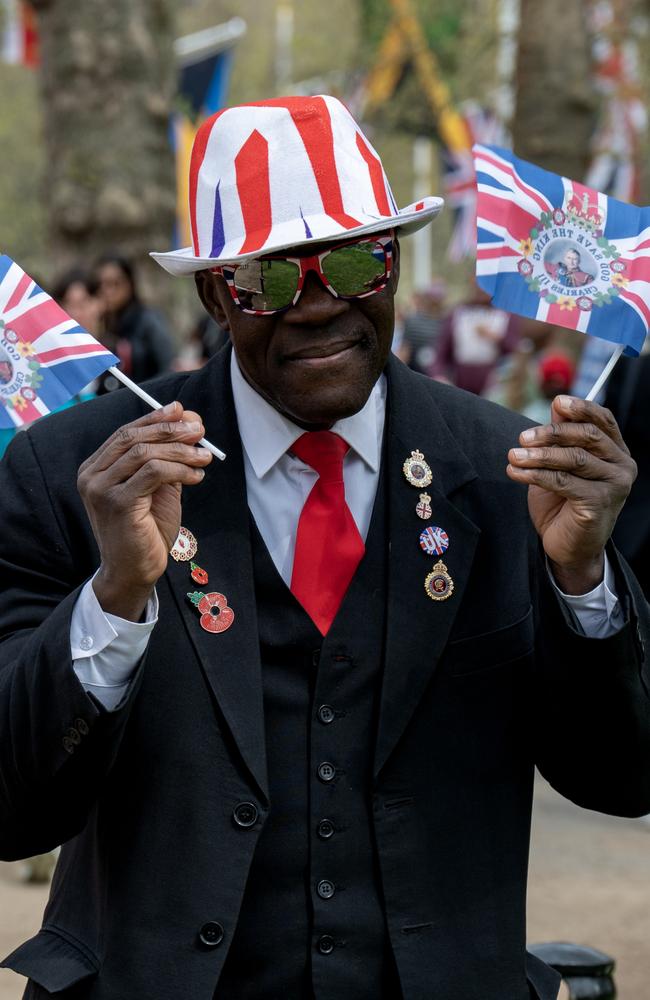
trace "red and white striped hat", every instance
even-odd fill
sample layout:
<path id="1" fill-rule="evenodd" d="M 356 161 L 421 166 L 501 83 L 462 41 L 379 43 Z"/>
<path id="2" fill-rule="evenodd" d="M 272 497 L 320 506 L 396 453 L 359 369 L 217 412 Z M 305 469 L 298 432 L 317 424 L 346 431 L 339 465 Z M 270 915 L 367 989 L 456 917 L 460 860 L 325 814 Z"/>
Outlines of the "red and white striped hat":
<path id="1" fill-rule="evenodd" d="M 440 212 L 443 199 L 430 196 L 398 210 L 380 159 L 345 106 L 333 96 L 279 98 L 222 110 L 201 124 L 194 142 L 190 167 L 189 194 L 192 246 L 171 252 L 150 254 L 161 266 L 174 275 L 187 274 L 222 263 L 238 261 L 291 247 L 394 229 L 409 233 L 423 227 Z"/>

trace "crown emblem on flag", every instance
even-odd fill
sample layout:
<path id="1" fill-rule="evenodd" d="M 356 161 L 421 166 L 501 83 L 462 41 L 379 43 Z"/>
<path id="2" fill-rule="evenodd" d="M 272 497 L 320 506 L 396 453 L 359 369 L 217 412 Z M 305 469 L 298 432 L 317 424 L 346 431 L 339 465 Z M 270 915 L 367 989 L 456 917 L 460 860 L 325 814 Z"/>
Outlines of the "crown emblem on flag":
<path id="1" fill-rule="evenodd" d="M 566 212 L 566 220 L 582 226 L 600 237 L 604 222 L 603 214 L 599 211 L 597 204 L 590 202 L 588 193 L 584 192 L 581 199 L 578 195 L 574 195 L 567 205 Z"/>
<path id="2" fill-rule="evenodd" d="M 319 242 L 345 239 L 397 229 L 404 233 L 413 232 L 430 222 L 442 209 L 443 199 L 428 196 L 399 210 L 379 156 L 346 107 L 334 97 L 326 96 L 285 97 L 224 109 L 206 120 L 197 131 L 192 151 L 189 182 L 189 210 L 192 246 L 166 253 L 151 253 L 155 260 L 173 275 L 187 274 L 225 263 L 233 263 L 292 247 Z"/>

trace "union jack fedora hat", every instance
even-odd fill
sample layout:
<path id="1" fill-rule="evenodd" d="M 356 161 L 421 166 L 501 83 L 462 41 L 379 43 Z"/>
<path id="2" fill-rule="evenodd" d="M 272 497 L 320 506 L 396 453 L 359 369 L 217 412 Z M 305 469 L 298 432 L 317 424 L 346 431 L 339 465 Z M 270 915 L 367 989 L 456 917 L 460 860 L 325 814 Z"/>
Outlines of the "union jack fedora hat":
<path id="1" fill-rule="evenodd" d="M 398 210 L 379 156 L 342 102 L 330 96 L 279 98 L 222 110 L 203 122 L 196 135 L 191 156 L 189 187 L 189 207 L 193 246 L 178 250 L 150 255 L 172 275 L 183 275 L 220 264 L 240 261 L 265 254 L 314 242 L 346 239 L 394 228 L 408 234 L 428 224 L 442 209 L 443 199 L 429 196 Z"/>

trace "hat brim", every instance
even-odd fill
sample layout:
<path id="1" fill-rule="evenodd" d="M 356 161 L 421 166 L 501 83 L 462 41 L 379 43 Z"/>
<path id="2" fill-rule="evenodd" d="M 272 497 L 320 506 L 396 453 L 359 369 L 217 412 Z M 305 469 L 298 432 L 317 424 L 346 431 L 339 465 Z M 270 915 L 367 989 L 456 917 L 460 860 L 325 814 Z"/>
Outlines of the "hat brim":
<path id="1" fill-rule="evenodd" d="M 314 243 L 326 243 L 384 231 L 394 229 L 405 235 L 415 232 L 431 222 L 442 210 L 444 203 L 442 198 L 429 196 L 402 209 L 394 216 L 383 216 L 377 220 L 349 230 L 339 229 L 331 234 L 275 245 L 265 246 L 263 250 L 234 256 L 210 257 L 196 257 L 192 246 L 169 252 L 151 252 L 150 256 L 164 269 L 173 276 L 182 276 L 219 265 L 238 263 L 265 254 L 274 253 L 292 247 L 298 247 Z"/>

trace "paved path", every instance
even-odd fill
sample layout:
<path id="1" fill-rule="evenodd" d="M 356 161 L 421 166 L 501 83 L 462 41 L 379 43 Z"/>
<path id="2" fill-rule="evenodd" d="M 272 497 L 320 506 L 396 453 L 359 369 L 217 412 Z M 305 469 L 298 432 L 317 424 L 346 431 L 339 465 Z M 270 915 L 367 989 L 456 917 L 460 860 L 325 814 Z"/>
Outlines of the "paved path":
<path id="1" fill-rule="evenodd" d="M 529 898 L 529 941 L 568 940 L 590 944 L 616 957 L 618 964 L 617 980 L 620 1000 L 648 1000 L 650 996 L 650 828 L 639 821 L 617 819 L 581 810 L 557 795 L 541 780 L 538 785 L 534 821 Z M 38 928 L 48 890 L 18 883 L 15 865 L 0 864 L 0 954 L 4 955 Z M 20 1000 L 24 981 L 8 971 L 0 969 L 0 1000 Z"/>

